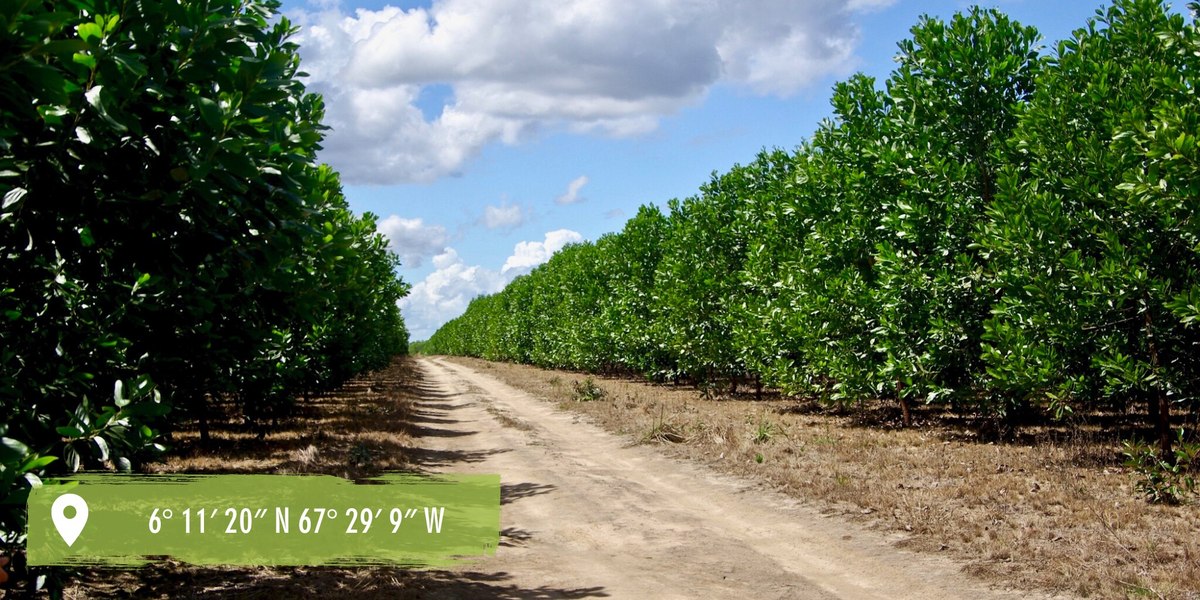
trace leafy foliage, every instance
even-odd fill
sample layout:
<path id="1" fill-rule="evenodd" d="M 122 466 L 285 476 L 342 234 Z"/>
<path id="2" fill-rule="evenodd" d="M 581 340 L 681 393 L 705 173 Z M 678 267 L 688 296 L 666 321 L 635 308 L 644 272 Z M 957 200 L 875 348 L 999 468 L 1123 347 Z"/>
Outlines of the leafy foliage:
<path id="1" fill-rule="evenodd" d="M 1126 457 L 1125 466 L 1133 470 L 1138 477 L 1134 486 L 1151 503 L 1177 504 L 1196 492 L 1196 482 L 1194 472 L 1200 458 L 1200 444 L 1185 442 L 1182 429 L 1177 436 L 1173 456 L 1163 456 L 1154 448 L 1140 440 L 1126 441 L 1123 446 L 1122 454 Z"/>
<path id="2" fill-rule="evenodd" d="M 899 46 L 896 70 L 881 84 L 859 74 L 833 88 L 833 116 L 793 152 L 764 151 L 751 163 L 714 176 L 694 197 L 669 202 L 667 215 L 647 206 L 619 233 L 565 251 L 497 295 L 480 299 L 430 339 L 424 351 L 458 353 L 587 370 L 626 370 L 658 378 L 690 379 L 704 387 L 754 378 L 781 390 L 848 407 L 866 399 L 897 399 L 907 421 L 910 402 L 943 402 L 1011 425 L 1040 416 L 1061 419 L 1083 411 L 1144 409 L 1155 428 L 1161 460 L 1174 461 L 1171 413 L 1182 406 L 1200 412 L 1200 234 L 1196 198 L 1200 196 L 1197 80 L 1200 69 L 1200 29 L 1158 0 L 1116 0 L 1048 55 L 1039 54 L 1037 32 L 993 10 L 972 9 L 947 21 L 924 17 Z M 507 332 L 480 345 L 479 333 L 495 327 Z"/>
<path id="3" fill-rule="evenodd" d="M 1187 224 L 1196 206 L 1181 199 L 1197 181 L 1181 181 L 1162 168 L 1175 154 L 1154 140 L 1163 126 L 1172 127 L 1171 116 L 1197 109 L 1194 87 L 1196 29 L 1155 1 L 1128 1 L 1105 10 L 1060 46 L 1022 117 L 1013 142 L 1028 163 L 1019 171 L 1008 169 L 980 243 L 993 260 L 993 277 L 999 297 L 986 328 L 984 355 L 992 385 L 1014 401 L 1045 402 L 1058 413 L 1143 401 L 1158 418 L 1158 430 L 1164 453 L 1169 455 L 1170 429 L 1166 421 L 1172 403 L 1194 403 L 1198 381 L 1197 331 L 1174 308 L 1197 282 L 1197 241 Z"/>
<path id="4" fill-rule="evenodd" d="M 335 172 L 314 162 L 323 131 L 321 99 L 304 90 L 290 23 L 273 15 L 278 3 L 223 0 L 188 2 L 78 0 L 6 4 L 0 15 L 0 42 L 5 58 L 0 71 L 0 393 L 4 453 L 0 454 L 0 495 L 15 503 L 44 469 L 130 468 L 135 459 L 160 449 L 158 433 L 183 417 L 205 417 L 213 399 L 236 399 L 247 419 L 261 426 L 282 414 L 295 396 L 329 389 L 364 369 L 379 368 L 408 345 L 396 302 L 408 289 L 395 275 L 396 262 L 370 216 L 350 213 Z M 0 512 L 0 534 L 7 544 L 21 541 L 24 518 L 14 506 Z"/>
<path id="5" fill-rule="evenodd" d="M 605 397 L 605 392 L 590 376 L 581 381 L 577 380 L 573 382 L 573 388 L 576 401 L 587 402 L 601 400 Z"/>

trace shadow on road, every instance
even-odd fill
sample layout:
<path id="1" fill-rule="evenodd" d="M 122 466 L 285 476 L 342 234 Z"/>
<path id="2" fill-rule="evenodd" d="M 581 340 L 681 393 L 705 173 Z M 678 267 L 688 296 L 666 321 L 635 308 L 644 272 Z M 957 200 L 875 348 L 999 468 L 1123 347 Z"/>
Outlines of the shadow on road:
<path id="1" fill-rule="evenodd" d="M 500 533 L 501 540 L 499 545 L 507 547 L 522 547 L 533 538 L 533 534 L 526 530 L 514 527 L 509 527 L 502 530 Z"/>
<path id="2" fill-rule="evenodd" d="M 543 586 L 524 588 L 511 583 L 513 576 L 505 572 L 489 573 L 476 572 L 412 571 L 395 568 L 290 567 L 284 568 L 200 568 L 177 564 L 164 564 L 141 570 L 138 575 L 128 574 L 114 578 L 106 572 L 93 581 L 86 573 L 80 583 L 86 585 L 89 598 L 321 598 L 352 597 L 358 599 L 445 599 L 468 598 L 513 600 L 543 600 L 597 598 L 610 596 L 602 587 L 561 587 Z"/>
<path id="3" fill-rule="evenodd" d="M 501 489 L 501 505 L 510 504 L 517 500 L 548 493 L 556 489 L 555 485 L 532 483 L 519 483 L 515 484 L 502 484 Z"/>
<path id="4" fill-rule="evenodd" d="M 427 384 L 411 359 L 400 359 L 387 369 L 347 384 L 342 390 L 300 405 L 295 417 L 265 437 L 257 437 L 231 420 L 215 424 L 212 442 L 199 443 L 194 432 L 183 433 L 173 462 L 166 471 L 204 473 L 251 472 L 323 473 L 353 477 L 374 475 L 386 468 L 422 471 L 480 462 L 509 449 L 467 450 L 433 450 L 422 448 L 420 437 L 455 437 L 469 434 L 447 429 L 459 421 L 454 418 L 456 405 L 440 402 L 457 397 Z M 351 598 L 544 600 L 610 597 L 604 587 L 519 586 L 510 572 L 474 572 L 470 563 L 461 571 L 419 571 L 392 567 L 199 567 L 168 560 L 128 571 L 84 570 L 67 591 L 66 597 L 106 598 L 234 598 L 257 599 Z M 554 486 L 523 483 L 502 486 L 504 503 L 551 491 Z M 501 533 L 501 546 L 514 547 L 528 543 L 534 537 L 527 531 L 509 527 Z M 347 468 L 346 457 L 357 444 L 375 460 L 371 467 Z M 407 440 L 396 431 L 416 438 Z"/>
<path id="5" fill-rule="evenodd" d="M 436 469 L 453 466 L 457 463 L 468 464 L 483 462 L 489 457 L 510 451 L 506 449 L 472 450 L 437 450 L 422 448 L 410 448 L 408 458 L 411 463 L 421 469 Z"/>

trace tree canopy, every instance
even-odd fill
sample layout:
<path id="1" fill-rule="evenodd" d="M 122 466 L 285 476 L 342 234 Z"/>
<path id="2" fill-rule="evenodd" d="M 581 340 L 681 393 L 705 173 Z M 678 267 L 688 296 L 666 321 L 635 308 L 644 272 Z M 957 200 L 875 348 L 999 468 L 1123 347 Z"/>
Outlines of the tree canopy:
<path id="1" fill-rule="evenodd" d="M 481 298 L 435 334 L 421 349 L 585 370 L 616 370 L 705 382 L 754 378 L 784 391 L 847 407 L 868 399 L 894 399 L 906 413 L 911 402 L 941 403 L 1011 421 L 1034 413 L 1061 419 L 1075 412 L 1143 407 L 1154 421 L 1162 453 L 1169 456 L 1173 408 L 1197 409 L 1200 291 L 1195 202 L 1200 185 L 1196 159 L 1198 27 L 1157 0 L 1118 0 L 1044 55 L 1037 32 L 994 10 L 974 8 L 948 20 L 923 17 L 899 45 L 896 69 L 881 83 L 859 74 L 833 87 L 833 116 L 794 151 L 765 150 L 753 161 L 716 175 L 691 198 L 669 201 L 666 214 L 648 205 L 618 233 L 564 251 L 495 296 Z M 484 324 L 517 334 L 478 344 Z"/>
<path id="2" fill-rule="evenodd" d="M 0 512 L 0 535 L 7 544 L 19 543 L 24 533 L 20 498 L 45 470 L 72 471 L 81 468 L 129 469 L 139 457 L 158 448 L 159 433 L 185 418 L 205 419 L 212 402 L 234 401 L 248 421 L 262 428 L 298 396 L 329 390 L 362 370 L 379 368 L 407 347 L 407 333 L 396 304 L 408 288 L 395 274 L 397 260 L 375 227 L 375 216 L 351 213 L 336 173 L 315 160 L 323 135 L 321 98 L 305 91 L 289 21 L 274 14 L 279 3 L 235 0 L 153 1 L 6 2 L 0 16 L 0 220 L 0 490 L 8 507 Z"/>

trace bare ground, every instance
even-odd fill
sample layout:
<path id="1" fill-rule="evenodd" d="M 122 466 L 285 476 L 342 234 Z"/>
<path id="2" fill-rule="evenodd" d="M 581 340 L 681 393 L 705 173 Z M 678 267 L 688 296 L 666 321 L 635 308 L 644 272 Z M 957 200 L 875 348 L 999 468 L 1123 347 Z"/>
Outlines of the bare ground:
<path id="1" fill-rule="evenodd" d="M 936 599 L 1029 597 L 1029 593 L 1003 592 L 963 574 L 961 565 L 938 555 L 909 553 L 895 548 L 898 538 L 829 517 L 767 487 L 664 456 L 651 447 L 634 445 L 579 418 L 471 368 L 441 360 L 421 360 L 426 378 L 446 399 L 421 404 L 422 414 L 433 422 L 422 445 L 452 458 L 445 467 L 502 474 L 504 546 L 495 558 L 476 565 L 482 570 L 509 572 L 520 587 L 574 589 L 580 597 L 607 596 L 622 598 L 911 598 Z"/>
<path id="2" fill-rule="evenodd" d="M 616 379 L 597 380 L 605 399 L 580 403 L 571 385 L 580 375 L 478 361 L 406 359 L 302 407 L 301 414 L 262 441 L 233 421 L 215 428 L 213 443 L 200 444 L 191 430 L 177 435 L 175 456 L 154 468 L 163 472 L 325 473 L 356 479 L 388 470 L 501 473 L 503 483 L 502 544 L 496 556 L 455 571 L 324 568 L 200 568 L 168 562 L 129 573 L 98 571 L 83 574 L 66 592 L 66 598 L 288 597 L 439 598 L 1005 598 L 1046 597 L 1038 589 L 1103 597 L 1197 598 L 1196 507 L 1146 507 L 1121 485 L 1129 476 L 1096 464 L 1092 447 L 1033 448 L 961 442 L 925 431 L 882 431 L 803 411 L 786 402 L 711 401 L 689 390 Z"/>
<path id="3" fill-rule="evenodd" d="M 869 528 L 895 546 L 955 560 L 960 578 L 967 576 L 1028 591 L 1106 598 L 1166 598 L 1186 600 L 1200 599 L 1200 507 L 1194 502 L 1180 506 L 1148 506 L 1133 488 L 1134 476 L 1121 465 L 1119 439 L 1129 431 L 1113 432 L 1110 424 L 1092 423 L 1073 428 L 1033 427 L 1007 442 L 982 440 L 972 426 L 932 412 L 917 413 L 917 428 L 900 429 L 886 408 L 844 415 L 822 411 L 813 404 L 777 396 L 755 402 L 752 395 L 709 397 L 689 388 L 459 358 L 451 361 L 497 378 L 655 451 L 769 486 L 825 514 Z M 600 399 L 580 392 L 586 381 L 600 390 Z"/>

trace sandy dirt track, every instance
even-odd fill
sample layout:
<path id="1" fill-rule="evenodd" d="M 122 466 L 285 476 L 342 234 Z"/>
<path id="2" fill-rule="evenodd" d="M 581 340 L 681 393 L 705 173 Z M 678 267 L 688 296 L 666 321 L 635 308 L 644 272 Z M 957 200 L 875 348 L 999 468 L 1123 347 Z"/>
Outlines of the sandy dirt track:
<path id="1" fill-rule="evenodd" d="M 500 473 L 502 482 L 502 540 L 496 555 L 468 567 L 473 573 L 500 575 L 535 598 L 911 598 L 918 599 L 1029 598 L 1030 594 L 991 589 L 963 574 L 959 565 L 935 555 L 906 552 L 893 546 L 896 539 L 829 517 L 772 490 L 664 456 L 651 447 L 638 446 L 472 369 L 436 359 L 420 358 L 418 364 L 425 378 L 416 423 L 426 467 L 447 472 Z"/>

